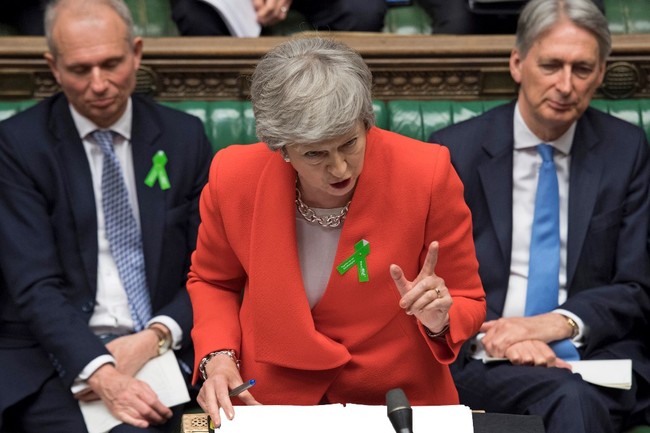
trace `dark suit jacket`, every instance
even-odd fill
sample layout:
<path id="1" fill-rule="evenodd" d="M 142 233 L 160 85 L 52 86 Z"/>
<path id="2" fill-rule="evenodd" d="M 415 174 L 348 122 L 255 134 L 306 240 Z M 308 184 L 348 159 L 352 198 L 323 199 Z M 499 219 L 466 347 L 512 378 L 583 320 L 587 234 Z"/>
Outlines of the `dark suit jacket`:
<path id="1" fill-rule="evenodd" d="M 650 307 L 648 292 L 650 285 L 650 262 L 647 245 L 650 208 L 650 162 L 645 134 L 640 128 L 591 108 L 578 121 L 571 153 L 569 192 L 567 263 L 567 279 L 568 299 L 561 307 L 578 315 L 588 327 L 587 343 L 581 351 L 582 358 L 632 358 L 634 369 L 646 379 L 650 379 L 650 359 L 642 342 L 647 329 Z M 496 108 L 476 118 L 454 125 L 432 134 L 430 141 L 448 146 L 455 166 L 465 186 L 465 198 L 472 212 L 473 228 L 480 273 L 487 296 L 487 320 L 501 317 L 507 291 L 511 256 L 512 228 L 513 119 L 515 102 Z"/>
<path id="2" fill-rule="evenodd" d="M 73 122 L 66 98 L 62 95 L 56 95 L 0 124 L 0 267 L 4 277 L 0 286 L 0 410 L 37 389 L 44 380 L 56 371 L 66 386 L 70 386 L 74 379 L 89 361 L 108 351 L 87 326 L 95 304 L 97 273 L 97 218 L 90 170 L 84 147 Z M 199 218 L 198 197 L 206 181 L 211 156 L 209 143 L 199 119 L 162 106 L 141 96 L 133 95 L 132 147 L 147 277 L 154 315 L 166 315 L 176 320 L 183 330 L 183 347 L 177 354 L 192 364 L 190 331 L 192 324 L 192 311 L 185 284 L 191 253 L 194 249 Z M 152 156 L 163 149 L 169 159 L 166 168 L 172 187 L 164 192 L 157 182 L 151 189 L 143 182 L 152 165 Z"/>

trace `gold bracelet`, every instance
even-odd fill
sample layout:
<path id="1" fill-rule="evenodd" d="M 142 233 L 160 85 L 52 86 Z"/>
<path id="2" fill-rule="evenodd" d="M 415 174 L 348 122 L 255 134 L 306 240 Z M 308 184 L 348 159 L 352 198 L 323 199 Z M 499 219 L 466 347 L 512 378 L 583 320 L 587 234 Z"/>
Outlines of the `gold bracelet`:
<path id="1" fill-rule="evenodd" d="M 568 324 L 572 329 L 572 332 L 569 338 L 574 339 L 579 333 L 579 327 L 577 323 L 570 317 L 566 316 L 564 316 Z"/>

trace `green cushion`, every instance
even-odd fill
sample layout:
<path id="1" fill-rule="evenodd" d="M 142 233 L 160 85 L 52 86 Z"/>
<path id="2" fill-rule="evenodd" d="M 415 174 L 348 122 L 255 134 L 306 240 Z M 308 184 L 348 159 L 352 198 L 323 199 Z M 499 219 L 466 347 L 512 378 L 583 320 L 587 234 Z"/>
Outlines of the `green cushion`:
<path id="1" fill-rule="evenodd" d="M 0 121 L 12 116 L 13 115 L 30 107 L 38 102 L 37 100 L 24 100 L 20 101 L 0 101 Z"/>
<path id="2" fill-rule="evenodd" d="M 634 33 L 650 33 L 650 3 L 646 0 L 604 0 L 605 12 L 609 25 L 610 31 L 615 34 Z"/>
<path id="3" fill-rule="evenodd" d="M 250 101 L 169 101 L 161 103 L 199 117 L 204 122 L 206 133 L 212 144 L 213 151 L 215 152 L 231 144 L 249 144 L 257 141 L 252 105 Z M 387 111 L 385 105 L 382 101 L 373 101 L 373 108 L 375 112 L 377 126 L 386 128 L 388 124 Z"/>
<path id="4" fill-rule="evenodd" d="M 426 141 L 431 133 L 448 125 L 465 120 L 480 114 L 497 105 L 505 103 L 505 100 L 483 101 L 450 101 L 440 100 L 430 101 L 396 100 L 387 103 L 390 130 L 419 140 Z"/>
<path id="5" fill-rule="evenodd" d="M 171 6 L 168 0 L 124 0 L 129 8 L 133 17 L 136 35 L 152 37 L 173 36 L 178 36 L 178 30 L 171 17 Z"/>
<path id="6" fill-rule="evenodd" d="M 11 102 L 0 102 L 0 121 L 8 118 L 12 116 L 18 112 L 18 108 L 15 103 Z"/>
<path id="7" fill-rule="evenodd" d="M 642 127 L 650 141 L 650 100 L 644 99 L 616 100 L 605 100 L 601 99 L 592 101 L 591 106 L 605 112 Z"/>
<path id="8" fill-rule="evenodd" d="M 375 100 L 373 102 L 373 110 L 375 114 L 375 125 L 383 129 L 388 129 L 388 114 L 387 110 L 386 105 L 383 101 Z"/>
<path id="9" fill-rule="evenodd" d="M 375 113 L 377 126 L 420 140 L 426 141 L 432 132 L 454 123 L 469 119 L 508 101 L 498 100 L 481 100 L 461 101 L 439 100 L 422 101 L 416 100 L 373 101 L 373 108 Z M 250 101 L 188 101 L 162 101 L 163 104 L 197 116 L 204 124 L 206 133 L 215 152 L 231 144 L 249 144 L 257 141 L 252 106 Z M 643 128 L 650 141 L 650 98 L 648 99 L 612 100 L 597 99 L 592 101 L 592 106 Z M 0 101 L 0 121 L 34 104 L 38 100 Z"/>
<path id="10" fill-rule="evenodd" d="M 432 30 L 432 19 L 419 5 L 415 4 L 411 6 L 397 6 L 389 8 L 385 18 L 383 33 L 390 33 L 406 35 L 431 34 Z M 458 1 L 456 0 L 448 0 L 451 1 Z"/>
<path id="11" fill-rule="evenodd" d="M 258 141 L 255 132 L 255 125 L 252 107 L 250 101 L 220 101 L 210 103 L 210 124 L 213 149 L 216 151 L 231 144 L 250 144 Z"/>
<path id="12" fill-rule="evenodd" d="M 256 142 L 251 104 L 247 101 L 189 101 L 162 102 L 166 105 L 196 116 L 204 123 L 205 130 L 215 152 L 231 144 L 248 144 Z"/>
<path id="13" fill-rule="evenodd" d="M 469 119 L 507 101 L 501 100 L 446 101 L 442 100 L 428 101 L 404 100 L 397 100 L 387 102 L 388 118 L 389 122 L 388 129 L 413 138 L 426 141 L 432 132 L 454 123 Z M 641 127 L 650 141 L 650 99 L 611 100 L 597 99 L 592 101 L 591 106 Z"/>

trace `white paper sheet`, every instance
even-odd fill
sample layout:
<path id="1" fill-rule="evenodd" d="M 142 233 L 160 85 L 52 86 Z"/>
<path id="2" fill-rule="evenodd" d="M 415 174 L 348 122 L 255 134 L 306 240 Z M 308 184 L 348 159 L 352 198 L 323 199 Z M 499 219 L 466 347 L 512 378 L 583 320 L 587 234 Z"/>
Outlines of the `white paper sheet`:
<path id="1" fill-rule="evenodd" d="M 257 433 L 265 431 L 281 431 L 285 433 L 330 433 L 334 431 L 340 433 L 370 432 L 375 433 L 394 433 L 394 429 L 388 419 L 386 406 L 377 406 L 349 404 L 344 406 L 339 404 L 313 406 L 276 406 L 272 405 L 252 406 L 235 406 L 235 418 L 230 421 L 222 416 L 222 424 L 219 433 Z M 471 410 L 467 406 L 456 405 L 452 406 L 413 406 L 413 431 L 420 432 L 453 433 L 474 433 Z"/>
<path id="2" fill-rule="evenodd" d="M 631 359 L 615 359 L 611 360 L 591 360 L 567 361 L 572 367 L 572 372 L 581 375 L 583 380 L 596 385 L 605 387 L 629 390 L 631 388 L 632 376 L 632 363 Z M 502 362 L 508 362 L 508 358 L 481 357 L 483 363 Z"/>
<path id="3" fill-rule="evenodd" d="M 616 360 L 596 360 L 574 361 L 568 363 L 572 365 L 574 373 L 579 373 L 585 381 L 601 386 L 606 387 L 629 390 L 631 388 L 632 376 L 632 359 L 618 359 Z"/>
<path id="4" fill-rule="evenodd" d="M 168 407 L 172 407 L 190 401 L 189 394 L 174 352 L 170 350 L 162 355 L 152 359 L 136 374 L 137 378 L 149 384 L 156 393 L 160 401 Z M 83 402 L 79 403 L 89 433 L 105 433 L 122 422 L 113 416 L 101 400 L 90 402 Z"/>
<path id="5" fill-rule="evenodd" d="M 258 37 L 261 32 L 261 27 L 257 20 L 256 12 L 253 6 L 252 0 L 202 0 L 217 9 L 233 36 L 242 37 Z"/>

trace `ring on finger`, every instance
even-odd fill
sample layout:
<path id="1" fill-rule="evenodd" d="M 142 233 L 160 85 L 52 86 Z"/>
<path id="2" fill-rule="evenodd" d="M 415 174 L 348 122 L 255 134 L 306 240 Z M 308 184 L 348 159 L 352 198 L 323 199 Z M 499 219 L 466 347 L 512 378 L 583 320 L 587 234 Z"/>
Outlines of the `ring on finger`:
<path id="1" fill-rule="evenodd" d="M 281 12 L 285 14 L 288 12 L 288 8 L 286 6 L 282 6 L 280 9 Z"/>
<path id="2" fill-rule="evenodd" d="M 441 298 L 441 296 L 442 298 L 441 293 L 439 288 L 435 288 L 435 291 L 437 295 L 437 298 Z"/>

